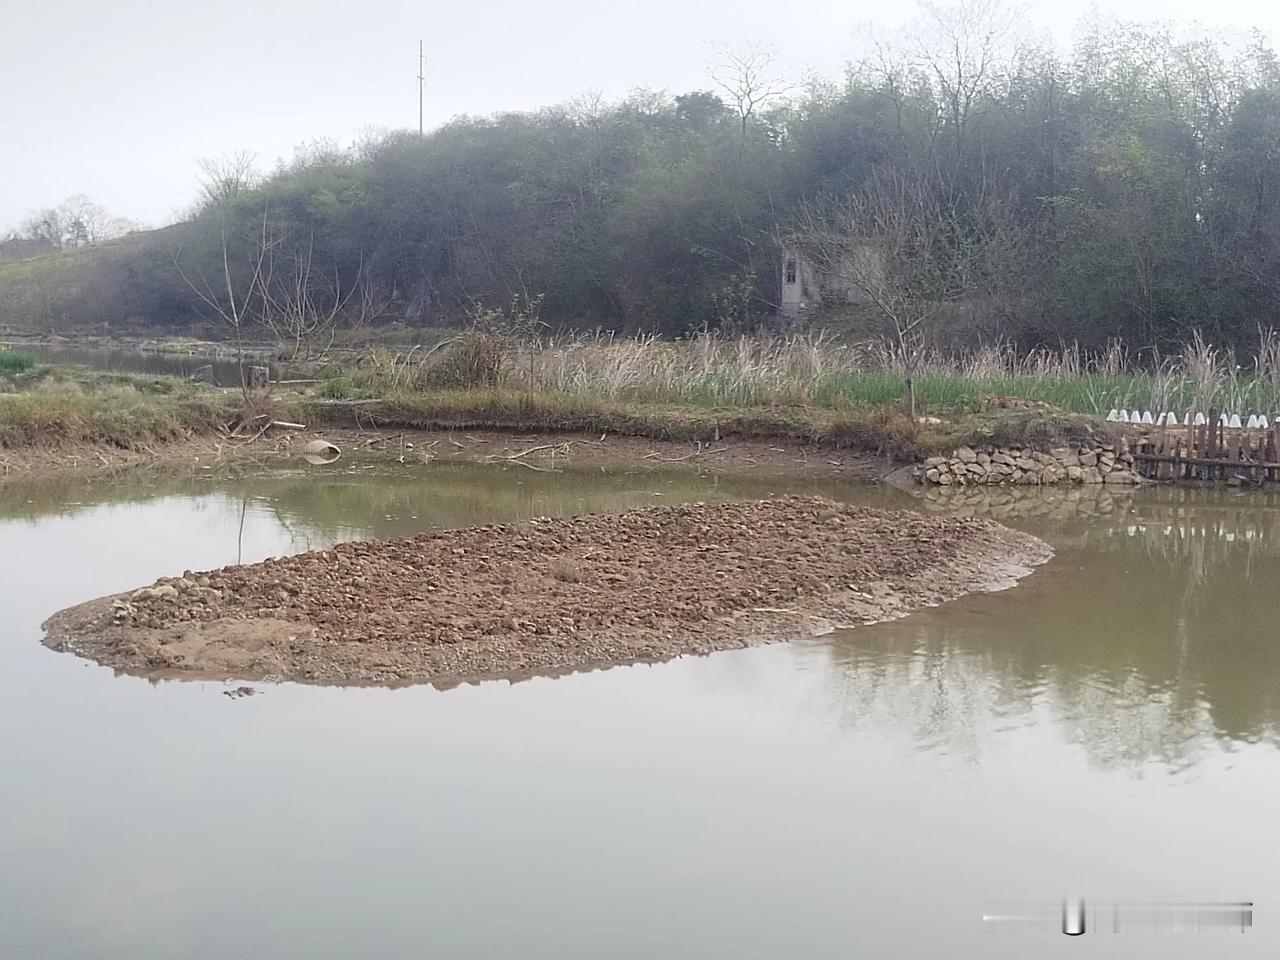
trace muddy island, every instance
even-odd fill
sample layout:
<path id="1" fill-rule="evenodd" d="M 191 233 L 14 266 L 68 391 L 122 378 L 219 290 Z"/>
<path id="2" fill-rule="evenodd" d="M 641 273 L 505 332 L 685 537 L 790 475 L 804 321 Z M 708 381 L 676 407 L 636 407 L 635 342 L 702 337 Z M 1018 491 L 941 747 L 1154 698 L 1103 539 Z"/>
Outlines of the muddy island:
<path id="1" fill-rule="evenodd" d="M 936 517 L 851 506 L 816 497 L 787 497 L 768 500 L 675 506 L 441 531 L 397 540 L 343 543 L 330 549 L 156 581 L 154 585 L 63 610 L 45 623 L 46 643 L 134 675 L 185 679 L 293 681 L 334 684 L 451 683 L 651 661 L 816 635 L 838 627 L 889 619 L 970 593 L 1005 588 L 1052 555 L 1036 538 L 979 518 Z"/>

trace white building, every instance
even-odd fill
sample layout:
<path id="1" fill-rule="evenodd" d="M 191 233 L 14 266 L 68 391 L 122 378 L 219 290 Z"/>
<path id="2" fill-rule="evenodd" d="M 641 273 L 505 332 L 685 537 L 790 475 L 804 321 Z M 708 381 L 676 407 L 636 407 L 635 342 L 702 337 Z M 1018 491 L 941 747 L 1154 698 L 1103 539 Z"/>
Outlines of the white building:
<path id="1" fill-rule="evenodd" d="M 802 318 L 824 305 L 831 306 L 838 304 L 864 304 L 871 301 L 861 281 L 871 280 L 883 270 L 883 256 L 874 243 L 865 243 L 859 251 L 856 261 L 851 260 L 849 269 L 836 276 L 822 272 L 806 256 L 797 244 L 784 244 L 782 248 L 782 264 L 780 314 L 788 319 Z"/>

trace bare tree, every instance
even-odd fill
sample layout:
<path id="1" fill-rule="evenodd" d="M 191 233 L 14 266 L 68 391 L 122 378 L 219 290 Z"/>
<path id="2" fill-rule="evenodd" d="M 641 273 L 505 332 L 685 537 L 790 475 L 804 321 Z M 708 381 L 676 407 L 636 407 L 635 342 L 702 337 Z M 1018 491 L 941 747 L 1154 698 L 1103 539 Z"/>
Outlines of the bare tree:
<path id="1" fill-rule="evenodd" d="M 899 133 L 905 135 L 904 109 L 913 90 L 926 87 L 934 97 L 937 111 L 930 134 L 933 139 L 948 130 L 955 156 L 965 153 L 973 111 L 1010 67 L 1016 45 L 1018 24 L 1023 15 L 1023 8 L 1010 0 L 961 0 L 950 4 L 921 0 L 920 15 L 900 27 L 887 32 L 868 22 L 860 31 L 869 50 L 860 67 L 888 94 L 895 108 Z"/>
<path id="2" fill-rule="evenodd" d="M 598 129 L 611 110 L 611 106 L 600 89 L 596 88 L 590 88 L 584 93 L 569 101 L 568 108 L 569 116 L 584 127 L 594 130 Z"/>
<path id="3" fill-rule="evenodd" d="M 340 269 L 335 264 L 332 274 L 314 268 L 315 252 L 314 232 L 309 234 L 305 245 L 295 246 L 285 254 L 286 241 L 283 236 L 272 236 L 265 227 L 258 242 L 259 260 L 265 267 L 259 275 L 259 294 L 255 300 L 257 320 L 290 350 L 290 360 L 311 359 L 317 346 L 323 342 L 319 355 L 324 355 L 332 345 L 339 320 L 346 317 L 353 326 L 362 326 L 377 308 L 371 292 L 366 289 L 367 272 L 362 261 L 352 282 L 344 285 Z M 278 271 L 276 265 L 278 252 L 285 268 Z"/>
<path id="4" fill-rule="evenodd" d="M 926 327 L 944 307 L 975 287 L 974 248 L 954 208 L 938 198 L 940 193 L 918 178 L 894 172 L 878 171 L 863 192 L 848 198 L 811 201 L 802 207 L 794 240 L 827 281 L 861 294 L 882 315 L 895 356 L 904 371 L 907 409 L 913 420 L 917 415 L 916 382 L 926 343 Z"/>
<path id="5" fill-rule="evenodd" d="M 389 315 L 392 311 L 392 296 L 376 281 L 372 263 L 362 255 L 355 282 L 355 288 L 358 302 L 353 309 L 349 311 L 346 319 L 349 327 L 360 328 Z"/>
<path id="6" fill-rule="evenodd" d="M 715 48 L 715 60 L 706 68 L 710 78 L 725 94 L 739 117 L 739 156 L 744 151 L 750 122 L 765 104 L 786 94 L 792 87 L 776 70 L 775 55 L 770 48 L 753 44 L 738 48 L 732 48 L 722 45 Z"/>
<path id="7" fill-rule="evenodd" d="M 113 215 L 103 206 L 85 194 L 78 194 L 68 198 L 58 205 L 38 212 L 28 217 L 19 232 L 20 237 L 41 242 L 57 249 L 68 249 L 86 246 L 122 236 L 139 227 L 136 223 Z"/>
<path id="8" fill-rule="evenodd" d="M 941 101 L 945 122 L 951 128 L 956 155 L 964 153 L 966 136 L 973 107 L 988 91 L 1007 59 L 1008 44 L 1022 11 L 1005 0 L 963 0 L 950 6 L 930 1 L 922 3 L 923 17 L 911 27 L 910 44 L 917 64 L 930 78 Z"/>
<path id="9" fill-rule="evenodd" d="M 247 261 L 247 269 L 238 262 L 231 252 L 232 244 L 225 218 L 220 233 L 220 271 L 212 280 L 198 262 L 190 275 L 182 265 L 183 250 L 179 249 L 174 256 L 175 267 L 185 283 L 206 307 L 229 328 L 235 344 L 242 394 L 248 400 L 249 387 L 245 369 L 244 341 L 243 337 L 245 325 L 255 317 L 255 303 L 261 301 L 264 276 L 270 266 L 273 251 L 267 211 L 264 207 L 260 238 L 252 245 L 253 253 Z"/>
<path id="10" fill-rule="evenodd" d="M 51 207 L 29 216 L 19 229 L 18 234 L 21 238 L 36 241 L 56 250 L 64 248 L 66 231 L 61 212 L 58 207 Z"/>
<path id="11" fill-rule="evenodd" d="M 67 246 L 84 246 L 119 237 L 136 228 L 136 224 L 112 214 L 103 206 L 84 194 L 79 194 L 69 198 L 61 206 L 68 235 Z"/>
<path id="12" fill-rule="evenodd" d="M 241 389 L 248 396 L 243 347 L 246 325 L 256 324 L 268 330 L 294 361 L 328 353 L 341 320 L 358 327 L 387 312 L 387 302 L 378 298 L 372 279 L 372 271 L 362 256 L 349 284 L 337 263 L 330 269 L 318 268 L 314 231 L 308 233 L 305 243 L 293 243 L 289 229 L 272 220 L 270 207 L 265 205 L 254 233 L 238 235 L 232 230 L 230 211 L 223 205 L 215 209 L 221 220 L 217 275 L 210 279 L 197 256 L 191 271 L 184 267 L 182 249 L 175 254 L 175 266 L 184 282 L 231 332 L 241 373 Z"/>
<path id="13" fill-rule="evenodd" d="M 256 181 L 255 165 L 256 157 L 252 152 L 240 151 L 233 154 L 203 158 L 196 161 L 201 173 L 199 186 L 202 206 L 217 207 L 230 203 L 245 193 Z"/>

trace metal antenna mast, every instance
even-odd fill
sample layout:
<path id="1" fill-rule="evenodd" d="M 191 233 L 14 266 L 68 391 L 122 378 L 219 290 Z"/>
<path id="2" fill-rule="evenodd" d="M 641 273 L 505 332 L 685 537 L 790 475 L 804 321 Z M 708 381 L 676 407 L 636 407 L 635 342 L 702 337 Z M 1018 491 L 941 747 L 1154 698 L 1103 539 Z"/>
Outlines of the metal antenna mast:
<path id="1" fill-rule="evenodd" d="M 417 77 L 419 86 L 419 131 L 420 137 L 424 135 L 423 115 L 425 59 L 423 49 L 423 41 L 420 39 L 419 48 L 419 72 Z"/>

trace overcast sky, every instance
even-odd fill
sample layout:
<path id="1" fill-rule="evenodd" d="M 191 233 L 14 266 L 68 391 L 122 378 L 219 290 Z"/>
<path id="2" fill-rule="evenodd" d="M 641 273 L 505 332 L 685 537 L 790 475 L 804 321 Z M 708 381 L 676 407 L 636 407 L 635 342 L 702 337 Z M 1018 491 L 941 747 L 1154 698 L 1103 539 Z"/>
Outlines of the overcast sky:
<path id="1" fill-rule="evenodd" d="M 416 57 L 419 36 L 427 43 L 427 126 L 461 113 L 484 114 L 556 103 L 594 89 L 613 99 L 641 86 L 678 92 L 705 87 L 709 43 L 767 42 L 795 75 L 809 68 L 834 76 L 860 48 L 860 26 L 887 5 L 833 0 L 665 0 L 612 4 L 591 0 L 451 0 L 203 0 L 199 3 L 161 0 L 0 0 L 0 232 L 36 208 L 50 206 L 75 193 L 87 193 L 116 214 L 157 226 L 170 221 L 195 197 L 198 158 L 251 149 L 265 168 L 304 141 L 327 136 L 347 143 L 366 127 L 409 127 L 417 124 Z M 1086 0 L 1029 0 L 1029 18 L 1065 46 L 1089 7 L 1135 19 L 1167 18 L 1233 29 L 1259 26 L 1274 36 L 1280 31 L 1280 7 L 1263 0 L 1126 0 L 1093 4 Z M 909 17 L 909 3 L 889 7 Z"/>

